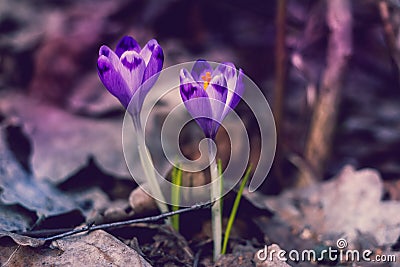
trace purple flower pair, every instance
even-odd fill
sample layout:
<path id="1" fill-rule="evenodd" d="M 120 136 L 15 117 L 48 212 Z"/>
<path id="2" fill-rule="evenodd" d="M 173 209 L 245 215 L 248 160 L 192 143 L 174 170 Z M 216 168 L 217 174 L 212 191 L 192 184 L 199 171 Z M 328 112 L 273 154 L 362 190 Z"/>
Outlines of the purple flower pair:
<path id="1" fill-rule="evenodd" d="M 243 78 L 243 74 L 242 70 L 237 71 L 235 67 L 232 63 L 225 63 L 218 65 L 214 70 L 206 60 L 198 60 L 194 65 L 190 73 L 187 69 L 182 69 L 180 75 L 180 91 L 182 99 L 188 111 L 205 133 L 206 137 L 214 139 L 222 121 L 226 116 L 230 110 L 235 108 L 239 102 L 244 91 Z M 149 79 L 153 76 L 157 76 L 162 68 L 164 58 L 162 49 L 158 44 L 156 40 L 150 40 L 142 50 L 137 42 L 132 37 L 124 36 L 117 45 L 115 52 L 105 45 L 100 48 L 98 62 L 98 73 L 101 80 L 110 93 L 117 97 L 124 107 L 127 108 L 131 100 L 134 101 L 133 106 L 134 112 L 139 113 L 146 95 L 156 81 L 156 78 Z"/>
<path id="2" fill-rule="evenodd" d="M 213 148 L 212 144 L 220 125 L 231 109 L 236 107 L 244 93 L 243 74 L 242 70 L 237 70 L 232 63 L 219 64 L 214 70 L 206 60 L 198 60 L 193 66 L 191 72 L 183 68 L 180 72 L 180 93 L 187 110 L 202 129 L 209 142 L 210 170 L 212 183 L 210 200 L 215 202 L 212 208 L 212 228 L 214 244 L 214 259 L 218 257 L 221 251 L 222 226 L 220 198 L 222 185 L 215 158 L 213 158 Z M 154 166 L 146 148 L 144 137 L 140 124 L 140 113 L 145 97 L 157 79 L 162 67 L 164 58 L 162 49 L 155 40 L 150 40 L 142 50 L 137 42 L 132 37 L 126 36 L 118 43 L 115 52 L 105 45 L 100 48 L 97 66 L 100 79 L 111 94 L 115 96 L 130 113 L 138 133 L 138 149 L 142 166 L 145 171 L 153 196 L 158 200 L 157 204 L 162 212 L 167 212 L 168 208 L 154 171 Z"/>

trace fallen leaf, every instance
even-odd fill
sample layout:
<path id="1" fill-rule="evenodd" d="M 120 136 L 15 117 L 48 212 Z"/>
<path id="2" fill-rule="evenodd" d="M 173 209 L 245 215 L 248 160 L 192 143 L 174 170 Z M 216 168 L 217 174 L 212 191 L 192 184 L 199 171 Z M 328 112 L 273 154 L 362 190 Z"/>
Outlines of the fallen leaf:
<path id="1" fill-rule="evenodd" d="M 0 228 L 0 240 L 1 240 L 7 237 L 11 238 L 16 244 L 23 246 L 37 247 L 42 246 L 45 242 L 42 240 L 26 236 L 20 235 L 2 230 Z M 4 262 L 3 259 L 2 260 L 0 255 L 0 259 L 2 263 Z M 0 247 L 0 252 L 2 249 L 0 245 Z"/>
<path id="2" fill-rule="evenodd" d="M 10 266 L 133 266 L 150 267 L 151 265 L 146 261 L 134 250 L 124 244 L 116 238 L 105 232 L 100 230 L 94 231 L 88 234 L 82 234 L 58 240 L 52 242 L 51 248 L 36 248 L 14 245 L 8 243 L 7 245 L 3 244 L 0 248 L 0 261 L 3 265 L 7 262 Z"/>
<path id="3" fill-rule="evenodd" d="M 33 214 L 32 216 L 29 211 L 18 205 L 8 205 L 0 204 L 0 229 L 7 231 L 23 230 L 28 229 L 37 220 L 37 216 Z"/>
<path id="4" fill-rule="evenodd" d="M 85 216 L 87 222 L 95 222 L 97 225 L 103 221 L 98 219 L 103 217 L 99 215 L 110 206 L 111 201 L 107 196 L 101 189 L 97 188 L 91 188 L 81 192 L 69 193 L 69 196 L 73 198 L 77 202 Z"/>
<path id="5" fill-rule="evenodd" d="M 5 131 L 4 126 L 0 126 L 0 182 L 0 186 L 1 190 L 0 195 L 0 202 L 5 205 L 13 205 L 17 204 L 22 206 L 31 211 L 35 212 L 38 217 L 47 217 L 66 213 L 77 209 L 75 202 L 45 181 L 37 181 L 33 175 L 26 173 L 15 159 L 12 153 L 9 151 L 5 142 Z M 13 229 L 12 230 L 25 230 L 23 229 Z M 11 230 L 10 227 L 6 227 L 6 229 Z M 21 226 L 25 223 L 20 223 L 19 226 Z"/>
<path id="6" fill-rule="evenodd" d="M 114 97 L 104 88 L 99 79 L 97 73 L 92 73 L 87 75 L 82 80 L 76 87 L 73 93 L 67 100 L 68 101 L 67 106 L 68 110 L 72 112 L 72 113 L 81 114 L 94 117 L 99 117 L 105 114 L 118 112 L 123 113 L 123 108 L 119 101 Z"/>
<path id="7" fill-rule="evenodd" d="M 309 228 L 311 232 L 324 236 L 344 236 L 349 243 L 356 240 L 360 233 L 367 233 L 374 237 L 380 246 L 394 244 L 400 235 L 400 218 L 398 214 L 400 207 L 400 203 L 396 201 L 382 201 L 383 193 L 383 183 L 378 172 L 372 169 L 364 169 L 356 171 L 352 166 L 346 166 L 334 179 L 302 189 L 289 190 L 277 197 L 266 197 L 256 193 L 243 193 L 256 206 L 270 209 L 276 214 L 278 218 L 292 227 L 293 231 L 300 234 L 304 229 Z"/>
<path id="8" fill-rule="evenodd" d="M 34 175 L 40 179 L 48 179 L 52 182 L 58 184 L 64 181 L 71 175 L 77 172 L 93 156 L 105 172 L 120 177 L 128 177 L 130 176 L 124 160 L 121 137 L 122 133 L 122 119 L 110 119 L 98 120 L 72 115 L 62 110 L 26 97 L 26 96 L 14 94 L 2 94 L 0 101 L 0 111 L 7 117 L 14 116 L 23 126 L 27 136 L 31 138 L 33 147 L 32 162 L 32 168 Z M 130 140 L 133 146 L 135 141 L 134 134 Z"/>

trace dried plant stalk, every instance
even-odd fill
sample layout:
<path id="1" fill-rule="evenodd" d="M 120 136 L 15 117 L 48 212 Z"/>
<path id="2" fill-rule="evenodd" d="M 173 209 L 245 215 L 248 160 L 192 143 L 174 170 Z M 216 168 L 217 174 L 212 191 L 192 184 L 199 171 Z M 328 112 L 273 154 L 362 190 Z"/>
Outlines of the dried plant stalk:
<path id="1" fill-rule="evenodd" d="M 277 135 L 281 136 L 284 117 L 283 107 L 286 83 L 286 74 L 287 70 L 286 63 L 287 59 L 286 50 L 285 40 L 286 32 L 286 0 L 277 1 L 276 27 L 276 31 L 275 56 L 275 74 L 274 97 L 274 102 L 273 110 L 276 127 Z M 278 178 L 281 185 L 283 185 L 284 180 L 282 179 L 281 164 L 283 155 L 281 142 L 278 140 L 273 171 Z"/>
<path id="2" fill-rule="evenodd" d="M 330 153 L 332 140 L 336 122 L 343 83 L 349 59 L 352 54 L 352 21 L 351 0 L 336 0 L 334 1 L 326 0 L 327 10 L 326 19 L 330 32 L 327 56 L 327 66 L 324 72 L 317 102 L 314 110 L 306 143 L 304 156 L 315 175 L 307 172 L 301 172 L 298 181 L 298 186 L 305 186 L 311 184 L 323 176 L 325 165 Z"/>

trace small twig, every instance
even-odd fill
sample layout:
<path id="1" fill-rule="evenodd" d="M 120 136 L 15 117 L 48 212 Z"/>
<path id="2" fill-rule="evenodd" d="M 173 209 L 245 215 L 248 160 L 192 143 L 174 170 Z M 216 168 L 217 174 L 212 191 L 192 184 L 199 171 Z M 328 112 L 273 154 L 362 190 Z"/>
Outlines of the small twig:
<path id="1" fill-rule="evenodd" d="M 75 228 L 60 228 L 58 229 L 46 229 L 34 230 L 22 231 L 16 232 L 17 234 L 21 235 L 30 236 L 28 237 L 38 238 L 47 236 L 56 235 L 70 231 L 74 229 Z"/>
<path id="2" fill-rule="evenodd" d="M 193 262 L 193 267 L 198 267 L 199 262 L 200 260 L 200 256 L 202 252 L 202 251 L 201 247 L 196 254 Z"/>
<path id="3" fill-rule="evenodd" d="M 130 247 L 131 247 L 141 256 L 152 266 L 153 266 L 153 262 L 149 259 L 141 249 L 137 238 L 136 237 L 132 237 L 134 238 L 132 239 Z"/>
<path id="4" fill-rule="evenodd" d="M 125 221 L 110 223 L 103 224 L 99 225 L 88 225 L 81 228 L 76 229 L 60 234 L 44 238 L 40 238 L 46 242 L 50 242 L 59 239 L 76 234 L 89 231 L 96 230 L 102 230 L 111 228 L 115 228 L 132 224 L 137 223 L 153 222 L 161 220 L 177 214 L 185 213 L 191 211 L 197 210 L 205 208 L 209 208 L 213 203 L 204 203 L 202 204 L 197 204 L 187 208 L 185 208 L 175 211 L 163 213 L 159 215 L 143 218 L 134 219 Z"/>

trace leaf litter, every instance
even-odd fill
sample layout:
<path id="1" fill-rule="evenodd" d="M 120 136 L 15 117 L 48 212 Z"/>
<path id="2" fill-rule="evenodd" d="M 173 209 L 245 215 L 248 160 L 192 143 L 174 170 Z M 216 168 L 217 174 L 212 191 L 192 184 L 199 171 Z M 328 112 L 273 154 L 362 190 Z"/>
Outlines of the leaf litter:
<path id="1" fill-rule="evenodd" d="M 48 182 L 41 180 L 37 180 L 33 175 L 26 172 L 16 160 L 12 153 L 8 150 L 4 135 L 5 131 L 5 126 L 1 124 L 0 129 L 0 186 L 1 190 L 0 195 L 0 206 L 3 211 L 1 218 L 2 229 L 13 230 L 22 230 L 26 229 L 29 223 L 26 223 L 26 216 L 24 219 L 24 213 L 20 213 L 20 216 L 8 216 L 11 215 L 16 215 L 14 205 L 19 205 L 30 211 L 34 212 L 38 218 L 58 215 L 78 209 L 74 201 L 62 193 Z"/>
<path id="2" fill-rule="evenodd" d="M 104 171 L 113 175 L 121 177 L 129 177 L 129 173 L 124 160 L 122 146 L 122 120 L 98 120 L 88 119 L 70 114 L 62 110 L 30 98 L 15 94 L 11 93 L 1 95 L 0 102 L 0 111 L 7 117 L 13 116 L 22 124 L 27 136 L 31 139 L 34 152 L 32 155 L 32 170 L 34 175 L 40 179 L 47 179 L 53 183 L 58 184 L 66 180 L 68 177 L 77 172 L 87 163 L 90 157 L 94 157 Z M 136 141 L 133 137 L 131 146 Z"/>

